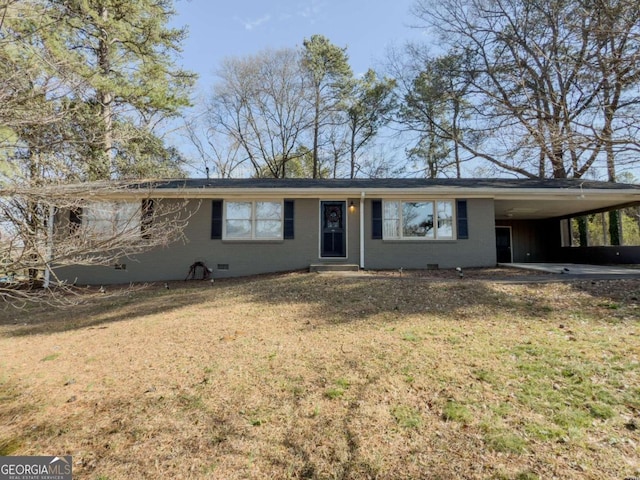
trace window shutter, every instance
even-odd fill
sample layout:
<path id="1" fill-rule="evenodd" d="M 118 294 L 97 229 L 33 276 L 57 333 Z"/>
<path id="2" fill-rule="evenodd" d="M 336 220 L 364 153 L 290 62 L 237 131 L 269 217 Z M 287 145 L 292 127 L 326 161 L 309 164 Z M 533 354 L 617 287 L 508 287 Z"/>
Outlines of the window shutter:
<path id="1" fill-rule="evenodd" d="M 382 224 L 383 226 L 382 217 L 382 200 L 372 200 L 372 239 L 383 239 Z"/>
<path id="2" fill-rule="evenodd" d="M 457 239 L 469 239 L 468 230 L 467 205 L 467 200 L 457 200 Z"/>
<path id="3" fill-rule="evenodd" d="M 284 230 L 283 235 L 284 239 L 294 239 L 294 200 L 284 200 Z"/>
<path id="4" fill-rule="evenodd" d="M 143 199 L 142 202 L 141 229 L 142 238 L 147 239 L 151 238 L 150 230 L 152 226 L 154 213 L 154 199 Z"/>
<path id="5" fill-rule="evenodd" d="M 69 212 L 69 223 L 70 233 L 73 234 L 77 233 L 82 223 L 82 207 L 72 208 Z"/>
<path id="6" fill-rule="evenodd" d="M 223 200 L 212 200 L 212 209 L 211 232 L 211 239 L 222 239 L 223 213 Z"/>

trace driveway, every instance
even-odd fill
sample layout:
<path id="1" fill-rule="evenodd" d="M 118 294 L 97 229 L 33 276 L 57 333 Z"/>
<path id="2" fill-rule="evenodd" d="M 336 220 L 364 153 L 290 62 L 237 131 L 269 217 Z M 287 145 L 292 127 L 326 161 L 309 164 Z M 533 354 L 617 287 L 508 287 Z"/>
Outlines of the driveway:
<path id="1" fill-rule="evenodd" d="M 573 277 L 588 278 L 640 278 L 640 266 L 598 265 L 563 263 L 500 263 L 500 267 L 511 268 L 559 274 Z"/>

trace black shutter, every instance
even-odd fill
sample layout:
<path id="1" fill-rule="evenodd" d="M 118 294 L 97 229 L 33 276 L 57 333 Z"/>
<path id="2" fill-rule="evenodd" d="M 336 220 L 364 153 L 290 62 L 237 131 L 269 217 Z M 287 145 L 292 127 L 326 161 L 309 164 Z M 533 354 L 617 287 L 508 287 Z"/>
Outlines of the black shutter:
<path id="1" fill-rule="evenodd" d="M 154 199 L 143 199 L 142 202 L 141 229 L 142 238 L 147 239 L 151 238 L 151 233 L 150 231 L 152 226 L 154 213 Z"/>
<path id="2" fill-rule="evenodd" d="M 467 200 L 457 200 L 457 239 L 469 239 L 468 230 L 467 205 Z"/>
<path id="3" fill-rule="evenodd" d="M 372 200 L 372 239 L 383 239 L 383 233 L 382 224 L 383 226 L 382 217 L 382 200 Z"/>
<path id="4" fill-rule="evenodd" d="M 69 224 L 70 234 L 73 234 L 77 233 L 82 223 L 82 210 L 81 206 L 76 208 L 72 208 L 69 213 Z"/>
<path id="5" fill-rule="evenodd" d="M 222 239 L 223 213 L 223 200 L 212 200 L 212 209 L 211 232 L 211 239 Z"/>
<path id="6" fill-rule="evenodd" d="M 284 239 L 294 239 L 294 200 L 284 200 L 284 230 L 283 235 Z"/>

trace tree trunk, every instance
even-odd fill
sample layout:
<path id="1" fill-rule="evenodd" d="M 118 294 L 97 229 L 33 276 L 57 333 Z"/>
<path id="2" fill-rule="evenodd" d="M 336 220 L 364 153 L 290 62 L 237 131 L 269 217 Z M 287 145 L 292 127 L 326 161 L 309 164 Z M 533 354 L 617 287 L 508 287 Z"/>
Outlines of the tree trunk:
<path id="1" fill-rule="evenodd" d="M 461 164 L 459 149 L 459 138 L 458 121 L 460 106 L 460 101 L 458 98 L 454 98 L 453 107 L 452 131 L 454 139 L 454 158 L 456 169 L 456 178 L 461 179 Z"/>
<path id="2" fill-rule="evenodd" d="M 606 143 L 605 145 L 607 156 L 607 163 L 608 181 L 612 182 L 616 182 L 615 161 L 615 157 L 611 140 L 612 135 L 610 123 L 612 118 L 607 115 L 606 124 L 603 132 L 603 136 Z M 622 241 L 622 235 L 620 221 L 620 216 L 618 211 L 609 211 L 609 222 L 610 244 L 613 245 L 621 245 Z"/>
<path id="3" fill-rule="evenodd" d="M 111 174 L 111 160 L 113 145 L 113 114 L 112 107 L 113 97 L 112 93 L 104 90 L 97 91 L 97 99 L 100 110 L 100 116 L 102 132 L 101 144 L 98 151 L 97 165 L 93 165 L 92 174 L 93 180 L 105 180 L 110 178 Z M 98 54 L 98 62 L 100 73 L 105 78 L 109 76 L 111 67 L 109 58 L 110 54 L 110 46 L 106 31 L 102 30 L 102 35 L 99 41 Z M 106 22 L 108 19 L 108 9 L 103 6 L 100 13 L 102 20 Z"/>
<path id="4" fill-rule="evenodd" d="M 622 244 L 622 233 L 620 227 L 620 213 L 617 209 L 608 213 L 609 221 L 609 227 L 610 245 L 614 245 L 616 246 Z"/>
<path id="5" fill-rule="evenodd" d="M 319 88 L 316 92 L 315 105 L 315 113 L 313 135 L 313 169 L 312 178 L 317 179 L 319 176 L 319 164 L 318 160 L 319 142 L 319 132 L 320 124 L 319 126 L 320 104 L 320 93 Z"/>
<path id="6" fill-rule="evenodd" d="M 552 158 L 553 178 L 567 178 L 567 172 L 564 165 L 564 152 L 562 146 L 554 146 L 552 152 L 553 157 Z"/>
<path id="7" fill-rule="evenodd" d="M 578 224 L 579 240 L 579 246 L 584 247 L 588 246 L 588 222 L 586 216 L 581 216 L 576 219 Z"/>
<path id="8" fill-rule="evenodd" d="M 36 249 L 37 245 L 40 227 L 38 205 L 35 201 L 29 200 L 26 206 L 26 220 L 27 226 L 24 244 L 24 248 L 26 249 L 27 265 L 34 265 L 38 263 L 38 257 Z M 38 156 L 31 151 L 29 154 L 29 181 L 31 188 L 36 189 L 41 185 L 40 177 Z M 28 270 L 28 281 L 30 288 L 34 285 L 37 279 L 39 272 L 37 268 L 30 267 Z"/>
<path id="9" fill-rule="evenodd" d="M 355 178 L 356 155 L 355 144 L 356 140 L 355 135 L 355 128 L 351 128 L 350 149 L 350 177 L 351 179 Z"/>

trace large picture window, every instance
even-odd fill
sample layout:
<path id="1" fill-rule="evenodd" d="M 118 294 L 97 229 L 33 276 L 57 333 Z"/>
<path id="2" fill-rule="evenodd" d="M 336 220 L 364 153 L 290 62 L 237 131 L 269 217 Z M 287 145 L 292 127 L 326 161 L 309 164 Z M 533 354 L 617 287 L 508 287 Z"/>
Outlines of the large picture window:
<path id="1" fill-rule="evenodd" d="M 453 223 L 453 214 L 454 208 L 453 201 L 442 200 L 440 201 L 385 201 L 383 205 L 383 239 L 445 240 L 454 238 Z"/>
<path id="2" fill-rule="evenodd" d="M 283 238 L 283 207 L 281 202 L 263 201 L 233 201 L 231 202 L 225 202 L 225 239 L 240 240 L 278 240 Z"/>

